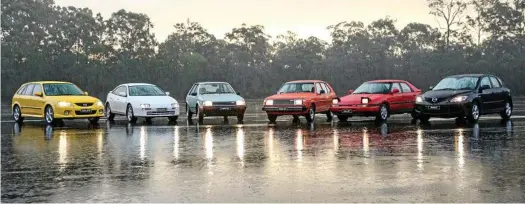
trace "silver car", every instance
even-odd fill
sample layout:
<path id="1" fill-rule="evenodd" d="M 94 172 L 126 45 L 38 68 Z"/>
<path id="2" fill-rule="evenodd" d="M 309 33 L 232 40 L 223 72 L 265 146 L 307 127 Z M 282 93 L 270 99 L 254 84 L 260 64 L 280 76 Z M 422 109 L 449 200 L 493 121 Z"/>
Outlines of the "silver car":
<path id="1" fill-rule="evenodd" d="M 244 115 L 246 108 L 245 100 L 237 93 L 235 91 L 229 83 L 225 82 L 200 82 L 194 84 L 188 92 L 186 98 L 186 111 L 189 122 L 191 121 L 193 113 L 198 117 L 198 121 L 201 125 L 205 116 L 223 116 L 225 121 L 227 121 L 229 116 L 237 116 L 237 118 L 239 123 L 243 122 Z"/>

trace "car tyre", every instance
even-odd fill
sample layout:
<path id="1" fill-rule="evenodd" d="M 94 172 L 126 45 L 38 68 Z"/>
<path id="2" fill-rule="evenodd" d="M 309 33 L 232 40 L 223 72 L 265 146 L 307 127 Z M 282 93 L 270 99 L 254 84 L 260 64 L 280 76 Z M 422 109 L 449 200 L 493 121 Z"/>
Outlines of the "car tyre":
<path id="1" fill-rule="evenodd" d="M 417 116 L 421 123 L 422 122 L 428 122 L 430 118 L 430 116 L 423 114 L 418 114 L 418 116 Z"/>
<path id="2" fill-rule="evenodd" d="M 128 104 L 126 112 L 126 117 L 129 123 L 135 123 L 137 121 L 137 117 L 134 116 L 134 114 L 133 109 L 131 104 Z"/>
<path id="3" fill-rule="evenodd" d="M 337 117 L 339 121 L 343 121 L 344 122 L 348 120 L 348 116 L 338 115 L 337 116 Z"/>
<path id="4" fill-rule="evenodd" d="M 376 116 L 376 120 L 382 122 L 386 121 L 388 118 L 390 114 L 389 111 L 388 105 L 384 103 L 382 104 L 381 105 L 379 109 L 378 115 Z"/>
<path id="5" fill-rule="evenodd" d="M 268 115 L 268 119 L 271 123 L 275 123 L 277 119 L 278 116 L 276 115 L 272 115 L 268 114 L 267 117 Z"/>
<path id="6" fill-rule="evenodd" d="M 204 118 L 204 113 L 201 112 L 198 106 L 196 106 L 196 111 L 197 111 L 196 115 L 198 116 L 198 122 L 199 124 L 203 124 Z"/>
<path id="7" fill-rule="evenodd" d="M 54 111 L 52 107 L 48 105 L 48 107 L 47 105 L 44 111 L 44 117 L 46 124 L 50 125 L 54 124 L 55 120 L 54 115 Z"/>
<path id="8" fill-rule="evenodd" d="M 507 100 L 505 103 L 504 111 L 503 109 L 500 114 L 502 118 L 502 119 L 506 120 L 510 119 L 512 115 L 513 107 L 511 103 Z"/>
<path id="9" fill-rule="evenodd" d="M 105 108 L 105 117 L 106 117 L 108 121 L 114 121 L 115 114 L 111 112 L 111 108 L 109 103 L 108 102 Z"/>
<path id="10" fill-rule="evenodd" d="M 192 116 L 193 114 L 190 109 L 188 105 L 186 105 L 186 111 L 187 119 L 190 120 L 192 119 Z"/>
<path id="11" fill-rule="evenodd" d="M 24 119 L 22 116 L 22 113 L 20 107 L 17 105 L 15 105 L 13 109 L 13 119 L 14 119 L 16 123 L 22 123 Z"/>
<path id="12" fill-rule="evenodd" d="M 244 116 L 244 114 L 240 114 L 236 116 L 238 117 L 237 118 L 238 122 L 243 122 Z"/>
<path id="13" fill-rule="evenodd" d="M 333 120 L 333 116 L 334 116 L 333 112 L 329 111 L 326 112 L 327 122 L 331 122 Z"/>
<path id="14" fill-rule="evenodd" d="M 474 123 L 478 122 L 480 115 L 481 112 L 479 104 L 476 100 L 475 102 L 473 102 L 469 112 L 467 116 L 468 121 L 472 123 Z"/>
<path id="15" fill-rule="evenodd" d="M 416 109 L 412 110 L 410 114 L 413 119 L 416 120 L 417 120 L 419 116 L 415 110 Z"/>
<path id="16" fill-rule="evenodd" d="M 312 104 L 309 109 L 308 112 L 307 116 L 306 114 L 305 117 L 306 117 L 307 123 L 311 123 L 315 121 L 315 106 Z"/>

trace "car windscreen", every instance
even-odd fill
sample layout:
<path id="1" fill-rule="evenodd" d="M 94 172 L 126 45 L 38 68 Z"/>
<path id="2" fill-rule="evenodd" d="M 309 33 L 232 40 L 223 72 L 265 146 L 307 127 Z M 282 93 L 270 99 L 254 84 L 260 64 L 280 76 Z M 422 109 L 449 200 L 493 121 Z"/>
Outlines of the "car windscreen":
<path id="1" fill-rule="evenodd" d="M 209 83 L 205 84 L 201 84 L 199 87 L 199 93 L 202 94 L 235 94 L 235 92 L 231 86 L 229 84 L 225 83 Z"/>
<path id="2" fill-rule="evenodd" d="M 356 89 L 353 93 L 356 94 L 385 94 L 389 93 L 392 85 L 392 83 L 388 82 L 365 82 Z"/>
<path id="3" fill-rule="evenodd" d="M 134 86 L 129 86 L 129 95 L 132 96 L 164 96 L 166 95 L 164 91 L 158 87 L 153 85 L 132 85 Z"/>
<path id="4" fill-rule="evenodd" d="M 432 90 L 474 90 L 478 81 L 478 77 L 472 77 L 468 76 L 470 77 L 448 77 L 441 80 Z"/>
<path id="5" fill-rule="evenodd" d="M 70 83 L 45 83 L 44 85 L 43 83 L 44 92 L 46 96 L 56 96 L 75 95 L 84 95 L 83 91 L 75 85 Z"/>
<path id="6" fill-rule="evenodd" d="M 286 83 L 280 88 L 278 92 L 281 93 L 291 93 L 308 92 L 314 92 L 314 83 Z"/>

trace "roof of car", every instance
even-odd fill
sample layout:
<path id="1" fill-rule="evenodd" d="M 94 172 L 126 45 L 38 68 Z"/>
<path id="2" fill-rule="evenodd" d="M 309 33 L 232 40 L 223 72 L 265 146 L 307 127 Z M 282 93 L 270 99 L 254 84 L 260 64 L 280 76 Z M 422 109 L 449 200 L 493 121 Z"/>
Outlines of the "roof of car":
<path id="1" fill-rule="evenodd" d="M 130 86 L 145 85 L 152 85 L 154 84 L 144 83 L 127 83 L 123 85 L 127 85 Z"/>
<path id="2" fill-rule="evenodd" d="M 304 82 L 308 83 L 323 82 L 325 81 L 319 80 L 295 80 L 293 81 L 289 81 L 285 83 L 299 83 L 303 82 L 304 84 Z"/>
<path id="3" fill-rule="evenodd" d="M 458 75 L 453 75 L 448 77 L 455 77 L 453 78 L 460 77 L 477 77 L 486 76 L 488 75 L 493 76 L 489 74 L 460 74 Z"/>
<path id="4" fill-rule="evenodd" d="M 202 84 L 217 83 L 229 83 L 227 82 L 212 81 L 206 81 L 204 82 L 197 82 L 197 84 Z"/>
<path id="5" fill-rule="evenodd" d="M 407 82 L 406 80 L 390 79 L 382 79 L 380 80 L 372 80 L 367 82 Z"/>
<path id="6" fill-rule="evenodd" d="M 49 83 L 70 83 L 72 82 L 58 81 L 31 81 L 33 82 L 28 82 L 24 84 L 35 83 L 42 83 L 44 84 Z"/>

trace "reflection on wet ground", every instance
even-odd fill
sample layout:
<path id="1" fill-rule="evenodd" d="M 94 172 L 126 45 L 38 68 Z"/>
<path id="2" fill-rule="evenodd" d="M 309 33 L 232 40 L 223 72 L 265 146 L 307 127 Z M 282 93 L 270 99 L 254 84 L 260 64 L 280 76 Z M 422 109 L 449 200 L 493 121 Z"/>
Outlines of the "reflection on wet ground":
<path id="1" fill-rule="evenodd" d="M 525 163 L 523 151 L 525 147 L 525 120 L 506 121 L 486 120 L 474 125 L 462 125 L 451 122 L 434 122 L 425 125 L 399 121 L 382 124 L 366 122 L 339 123 L 321 122 L 312 126 L 302 123 L 280 122 L 274 125 L 253 123 L 224 125 L 219 121 L 210 125 L 195 125 L 179 124 L 175 126 L 151 125 L 128 125 L 124 123 L 102 123 L 98 126 L 89 126 L 84 123 L 71 123 L 64 127 L 46 127 L 40 123 L 19 125 L 12 123 L 2 123 L 1 151 L 2 167 L 2 202 L 365 202 L 520 202 L 525 200 Z"/>

